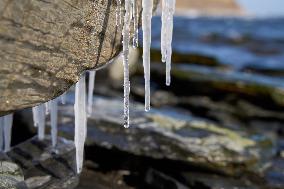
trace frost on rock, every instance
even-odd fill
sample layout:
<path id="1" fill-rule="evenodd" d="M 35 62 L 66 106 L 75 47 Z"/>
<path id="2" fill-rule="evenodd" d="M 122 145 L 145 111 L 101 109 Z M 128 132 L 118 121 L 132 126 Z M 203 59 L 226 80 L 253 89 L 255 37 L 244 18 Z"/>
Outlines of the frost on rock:
<path id="1" fill-rule="evenodd" d="M 50 116 L 51 128 L 51 132 L 52 146 L 55 147 L 56 147 L 57 143 L 57 136 L 58 130 L 57 126 L 58 127 L 57 123 L 58 119 L 58 99 L 53 99 L 55 100 L 50 101 Z"/>
<path id="2" fill-rule="evenodd" d="M 35 107 L 34 106 L 32 110 L 33 114 L 34 126 L 37 127 L 38 127 L 38 136 L 39 140 L 44 140 L 45 136 L 45 122 L 46 110 L 46 106 L 45 104 L 41 104 L 41 105 Z"/>
<path id="3" fill-rule="evenodd" d="M 174 16 L 176 0 L 162 0 L 162 17 L 161 42 L 161 46 L 162 62 L 166 62 L 166 85 L 169 86 L 171 82 L 171 74 L 170 76 L 171 68 L 172 46 L 173 25 L 173 16 Z"/>
<path id="4" fill-rule="evenodd" d="M 11 144 L 12 125 L 13 123 L 13 114 L 11 114 L 1 117 L 0 118 L 0 151 L 4 151 L 6 152 L 10 150 Z"/>
<path id="5" fill-rule="evenodd" d="M 88 98 L 87 111 L 89 117 L 92 113 L 93 105 L 93 90 L 94 92 L 95 81 L 96 71 L 89 71 L 89 79 L 88 94 Z"/>
<path id="6" fill-rule="evenodd" d="M 131 0 L 125 0 L 125 14 L 124 18 L 123 37 L 123 56 L 124 76 L 124 120 L 124 127 L 127 128 L 129 127 L 129 99 L 130 89 L 129 70 L 129 51 L 130 33 L 131 13 L 131 9 L 132 5 Z"/>
<path id="7" fill-rule="evenodd" d="M 150 57 L 151 37 L 151 27 L 152 21 L 151 23 L 152 18 L 153 2 L 153 0 L 143 0 L 142 3 L 143 12 L 142 13 L 142 19 L 143 39 L 143 64 L 144 68 L 145 88 L 145 110 L 148 111 L 150 110 Z"/>
<path id="8" fill-rule="evenodd" d="M 87 128 L 86 107 L 86 89 L 85 74 L 79 81 L 76 85 L 75 96 L 75 103 L 74 107 L 75 113 L 75 138 L 74 138 L 76 150 L 76 155 L 77 173 L 80 173 L 82 170 L 83 161 L 84 153 L 84 145 L 86 137 Z"/>

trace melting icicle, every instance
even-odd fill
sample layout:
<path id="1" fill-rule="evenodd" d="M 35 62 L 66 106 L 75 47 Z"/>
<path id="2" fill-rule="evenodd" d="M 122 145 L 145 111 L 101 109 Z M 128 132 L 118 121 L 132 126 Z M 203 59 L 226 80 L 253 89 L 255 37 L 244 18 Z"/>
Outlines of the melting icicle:
<path id="1" fill-rule="evenodd" d="M 7 152 L 10 150 L 11 144 L 11 138 L 12 130 L 13 118 L 13 114 L 9 114 L 9 115 L 4 116 L 4 126 L 3 124 L 4 128 L 4 151 Z"/>
<path id="2" fill-rule="evenodd" d="M 88 95 L 88 100 L 87 111 L 89 117 L 92 113 L 93 99 L 93 94 L 95 82 L 95 79 L 96 71 L 89 71 L 89 80 Z"/>
<path id="3" fill-rule="evenodd" d="M 133 33 L 134 31 L 133 38 L 133 48 L 137 48 L 138 46 L 138 15 L 139 17 L 138 12 L 138 8 L 136 0 L 133 0 L 131 1 L 132 5 L 132 10 L 133 26 Z"/>
<path id="4" fill-rule="evenodd" d="M 131 12 L 131 0 L 125 0 L 125 10 L 126 10 L 124 18 L 123 37 L 123 55 L 124 75 L 124 127 L 127 128 L 129 127 L 129 99 L 130 89 L 129 70 L 129 44 L 130 32 Z"/>
<path id="5" fill-rule="evenodd" d="M 45 116 L 46 112 L 45 108 L 45 104 L 42 104 L 33 108 L 33 114 L 34 124 L 37 128 L 38 126 L 38 136 L 39 140 L 44 140 L 45 136 Z"/>
<path id="6" fill-rule="evenodd" d="M 148 111 L 150 110 L 150 57 L 151 37 L 151 24 L 152 16 L 153 4 L 153 0 L 143 0 L 142 3 L 143 10 L 142 15 L 142 19 L 143 39 L 143 64 L 144 68 L 145 88 L 145 110 Z"/>
<path id="7" fill-rule="evenodd" d="M 61 104 L 66 104 L 66 93 L 65 93 L 60 96 L 61 102 Z"/>
<path id="8" fill-rule="evenodd" d="M 163 0 L 162 3 L 162 28 L 161 41 L 161 45 L 162 61 L 165 62 L 166 62 L 166 85 L 169 86 L 171 82 L 171 74 L 170 76 L 171 68 L 171 63 L 172 49 L 172 45 L 173 25 L 173 16 L 174 16 L 176 0 Z"/>
<path id="9" fill-rule="evenodd" d="M 51 130 L 52 146 L 55 147 L 56 147 L 57 143 L 57 136 L 58 128 L 57 130 L 58 125 L 57 127 L 58 113 L 58 101 L 59 100 L 55 99 L 50 102 L 50 114 L 51 126 Z"/>
<path id="10" fill-rule="evenodd" d="M 50 112 L 50 102 L 46 102 L 45 104 L 45 108 L 46 112 L 45 110 L 47 116 Z"/>
<path id="11" fill-rule="evenodd" d="M 38 127 L 39 120 L 38 119 L 38 108 L 37 107 L 33 107 L 32 109 L 33 117 L 34 126 L 37 127 Z"/>
<path id="12" fill-rule="evenodd" d="M 85 74 L 79 81 L 76 85 L 75 98 L 75 103 L 74 107 L 75 111 L 75 140 L 74 138 L 76 149 L 76 155 L 77 171 L 79 174 L 82 170 L 84 151 L 84 145 L 86 137 L 87 128 L 86 111 L 86 91 Z"/>

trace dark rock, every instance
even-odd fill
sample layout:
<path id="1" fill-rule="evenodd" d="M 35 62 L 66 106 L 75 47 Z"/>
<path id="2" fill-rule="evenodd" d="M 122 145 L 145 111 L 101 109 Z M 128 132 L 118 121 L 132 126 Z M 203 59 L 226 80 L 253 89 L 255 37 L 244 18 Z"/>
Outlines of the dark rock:
<path id="1" fill-rule="evenodd" d="M 78 183 L 78 176 L 75 170 L 75 148 L 74 143 L 65 139 L 61 138 L 58 139 L 58 144 L 56 148 L 52 148 L 50 140 L 48 136 L 47 139 L 43 141 L 40 141 L 35 137 L 22 143 L 12 148 L 7 154 L 7 155 L 11 161 L 16 163 L 21 168 L 23 173 L 23 177 L 29 189 L 39 189 L 44 188 L 55 189 L 59 188 L 64 189 L 68 189 L 75 188 Z"/>
<path id="2" fill-rule="evenodd" d="M 88 122 L 88 134 L 87 145 L 98 145 L 110 149 L 116 148 L 123 151 L 140 156 L 145 156 L 157 159 L 168 159 L 185 162 L 199 167 L 230 175 L 238 175 L 244 172 L 257 172 L 262 169 L 261 165 L 265 160 L 264 156 L 268 158 L 274 154 L 273 145 L 268 139 L 264 138 L 260 141 L 254 140 L 253 135 L 246 134 L 245 130 L 236 130 L 225 128 L 210 121 L 196 118 L 189 115 L 173 111 L 163 111 L 153 110 L 148 113 L 144 113 L 144 107 L 135 103 L 131 108 L 131 129 L 124 129 L 122 126 L 122 101 L 111 99 L 106 99 L 99 97 L 95 97 L 94 112 Z M 73 105 L 61 107 L 61 113 L 63 116 L 60 129 L 63 136 L 69 137 L 73 131 Z"/>

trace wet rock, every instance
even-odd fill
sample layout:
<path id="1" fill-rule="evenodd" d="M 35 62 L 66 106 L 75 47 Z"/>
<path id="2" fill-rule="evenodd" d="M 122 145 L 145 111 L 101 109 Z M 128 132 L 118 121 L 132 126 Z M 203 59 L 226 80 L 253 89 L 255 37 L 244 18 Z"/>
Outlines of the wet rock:
<path id="1" fill-rule="evenodd" d="M 1 161 L 0 168 L 0 188 L 7 189 L 27 189 L 27 187 L 25 183 L 24 182 L 24 177 L 23 173 L 21 169 L 18 165 L 14 163 L 3 153 L 1 153 L 0 156 Z"/>
<path id="2" fill-rule="evenodd" d="M 180 183 L 176 180 L 160 172 L 153 169 L 149 169 L 147 173 L 146 180 L 147 183 L 158 189 L 162 189 L 166 188 L 171 189 L 188 189 L 190 188 Z"/>
<path id="3" fill-rule="evenodd" d="M 39 189 L 43 188 L 56 189 L 58 188 L 67 189 L 75 188 L 78 183 L 78 176 L 75 170 L 75 147 L 73 142 L 67 140 L 59 137 L 57 147 L 53 150 L 49 136 L 45 141 L 40 141 L 35 137 L 31 139 L 12 148 L 12 150 L 7 153 L 7 155 L 11 161 L 15 162 L 22 170 L 25 181 L 29 189 Z"/>
<path id="4" fill-rule="evenodd" d="M 185 172 L 181 174 L 188 184 L 190 187 L 198 189 L 198 188 L 211 189 L 231 189 L 235 188 L 248 189 L 258 189 L 263 187 L 258 185 L 246 179 L 242 178 L 232 178 L 224 176 L 213 174 L 197 172 L 189 172 L 185 173 Z"/>
<path id="5" fill-rule="evenodd" d="M 52 99 L 58 96 L 64 92 L 79 80 L 80 75 L 86 70 L 91 69 L 97 69 L 107 64 L 119 54 L 122 48 L 122 25 L 116 25 L 116 16 L 117 10 L 121 10 L 121 14 L 123 14 L 123 3 L 121 9 L 117 7 L 116 1 L 111 0 L 105 1 L 87 1 L 89 0 L 77 1 L 70 0 L 64 1 L 51 1 L 53 2 L 24 0 L 20 2 L 1 0 L 0 5 L 1 18 L 0 21 L 0 86 L 0 116 L 16 110 L 34 106 Z M 140 8 L 141 8 L 141 1 L 137 1 Z M 158 0 L 154 2 L 158 5 Z"/>
<path id="6" fill-rule="evenodd" d="M 182 90 L 177 87 L 182 87 L 186 86 L 191 88 L 191 95 L 201 94 L 205 96 L 216 97 L 214 96 L 221 98 L 225 95 L 232 94 L 237 96 L 243 98 L 254 100 L 260 102 L 260 105 L 272 107 L 276 108 L 278 107 L 283 109 L 284 105 L 283 96 L 284 98 L 284 87 L 283 83 L 281 79 L 257 75 L 244 73 L 235 71 L 227 71 L 216 69 L 211 69 L 207 67 L 203 66 L 191 65 L 179 64 L 181 65 L 175 65 L 172 70 L 173 83 L 175 83 L 169 90 L 175 91 L 177 95 L 188 94 L 186 90 Z M 163 65 L 159 64 L 154 64 L 152 68 L 153 77 L 155 81 L 162 81 L 159 79 L 163 78 L 164 73 L 163 69 Z M 201 86 L 207 86 L 205 87 L 199 87 Z"/>
<path id="7" fill-rule="evenodd" d="M 274 154 L 273 145 L 266 137 L 256 141 L 254 135 L 247 134 L 245 130 L 236 130 L 225 128 L 219 125 L 204 119 L 199 119 L 183 113 L 174 111 L 165 111 L 153 110 L 149 113 L 144 113 L 144 107 L 135 103 L 131 108 L 131 129 L 124 129 L 122 126 L 122 102 L 119 100 L 96 97 L 94 105 L 95 110 L 88 122 L 88 134 L 87 145 L 98 145 L 110 149 L 116 148 L 116 149 L 140 156 L 145 156 L 157 159 L 168 159 L 185 162 L 198 167 L 230 175 L 238 175 L 247 172 L 256 173 L 262 169 L 263 162 Z M 61 107 L 61 113 L 63 116 L 60 127 L 62 135 L 68 137 L 73 131 L 73 105 Z"/>

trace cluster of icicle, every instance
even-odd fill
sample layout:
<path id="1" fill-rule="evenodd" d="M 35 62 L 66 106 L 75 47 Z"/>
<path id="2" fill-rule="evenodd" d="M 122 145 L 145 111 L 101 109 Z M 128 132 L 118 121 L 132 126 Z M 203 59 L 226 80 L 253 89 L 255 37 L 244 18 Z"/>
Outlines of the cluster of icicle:
<path id="1" fill-rule="evenodd" d="M 135 0 L 125 0 L 125 10 L 123 32 L 123 54 L 124 76 L 124 127 L 127 128 L 129 127 L 129 97 L 130 91 L 129 68 L 129 57 L 130 35 L 131 27 L 133 22 L 133 29 L 134 33 L 133 38 L 133 46 L 137 48 L 138 42 L 138 23 L 137 19 L 138 15 L 137 5 Z M 150 59 L 151 37 L 152 18 L 153 6 L 153 0 L 142 0 L 142 19 L 143 41 L 143 61 L 145 84 L 145 111 L 150 111 Z M 170 72 L 171 72 L 172 41 L 173 29 L 173 16 L 174 16 L 176 0 L 162 0 L 162 19 L 161 40 L 161 44 L 162 62 L 166 62 L 166 85 L 169 86 L 171 82 Z M 121 15 L 117 15 L 117 18 L 121 18 Z M 119 5 L 121 0 L 117 0 Z"/>
<path id="2" fill-rule="evenodd" d="M 91 115 L 92 111 L 93 101 L 93 93 L 95 81 L 95 77 L 96 71 L 89 71 L 88 99 L 86 99 L 86 88 L 85 73 L 76 85 L 75 94 L 75 102 L 74 106 L 75 120 L 75 132 L 74 141 L 76 149 L 76 163 L 77 167 L 76 168 L 78 173 L 80 173 L 82 169 L 83 161 L 84 149 L 84 145 L 86 137 L 87 129 L 87 115 Z M 45 125 L 46 115 L 50 114 L 51 136 L 52 142 L 52 146 L 56 148 L 57 142 L 57 136 L 58 128 L 57 130 L 58 113 L 58 109 L 59 97 L 53 100 L 32 108 L 33 114 L 34 126 L 38 128 L 38 140 L 45 140 Z M 61 103 L 65 105 L 66 98 L 66 94 L 64 94 L 60 97 L 61 99 Z"/>
<path id="3" fill-rule="evenodd" d="M 89 76 L 88 99 L 86 97 L 86 88 L 85 73 L 76 85 L 75 94 L 75 102 L 74 106 L 75 114 L 75 132 L 74 141 L 76 149 L 76 157 L 77 171 L 79 174 L 82 170 L 84 150 L 84 145 L 87 133 L 87 115 L 91 115 L 92 111 L 94 83 L 96 71 L 89 71 Z M 129 128 L 129 97 L 130 91 L 129 68 L 129 49 L 131 36 L 129 32 L 134 31 L 132 45 L 137 48 L 138 44 L 138 8 L 136 0 L 125 0 L 125 12 L 124 17 L 121 13 L 121 0 L 117 0 L 117 25 L 123 24 L 123 54 L 124 76 L 124 127 Z M 151 36 L 151 26 L 153 6 L 153 0 L 142 0 L 142 5 L 143 9 L 142 14 L 143 44 L 143 62 L 145 82 L 145 110 L 150 111 L 150 58 Z M 162 0 L 162 24 L 161 45 L 162 61 L 166 63 L 166 84 L 170 86 L 171 55 L 172 51 L 171 47 L 173 28 L 173 17 L 175 6 L 175 0 Z M 44 140 L 45 136 L 45 125 L 46 115 L 50 114 L 52 145 L 55 148 L 57 144 L 57 133 L 58 105 L 59 98 L 38 106 L 37 106 L 32 109 L 33 112 L 34 126 L 38 128 L 38 136 L 39 140 Z M 12 115 L 8 115 L 0 118 L 0 150 L 8 151 L 10 148 L 12 121 Z M 61 103 L 65 105 L 65 95 L 61 95 Z"/>

